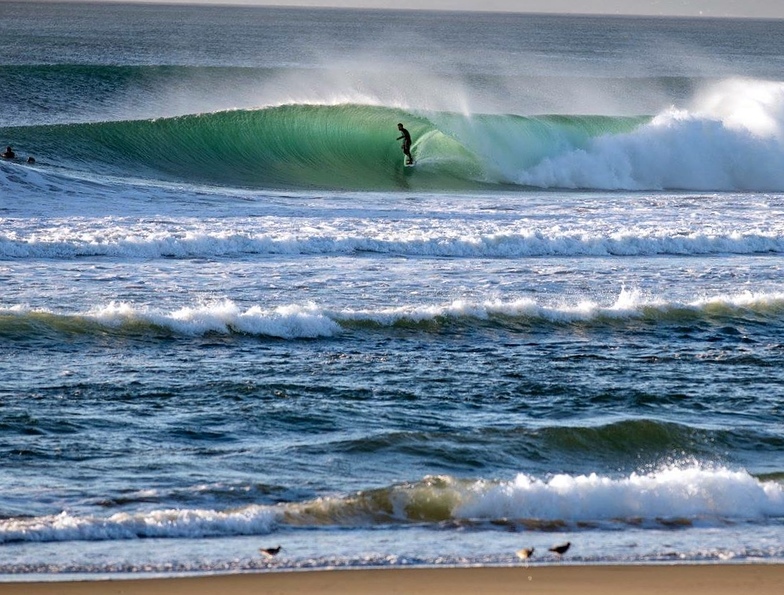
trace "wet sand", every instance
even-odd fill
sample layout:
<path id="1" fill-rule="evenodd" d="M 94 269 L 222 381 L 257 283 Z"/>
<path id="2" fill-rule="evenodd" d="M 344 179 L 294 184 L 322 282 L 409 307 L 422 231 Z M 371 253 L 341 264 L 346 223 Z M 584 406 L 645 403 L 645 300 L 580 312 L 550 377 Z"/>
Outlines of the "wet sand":
<path id="1" fill-rule="evenodd" d="M 181 594 L 196 595 L 321 594 L 325 595 L 412 594 L 448 595 L 477 594 L 559 594 L 604 595 L 613 594 L 638 595 L 682 593 L 692 595 L 784 594 L 784 564 L 712 564 L 680 565 L 607 566 L 551 565 L 547 566 L 513 567 L 324 570 L 310 571 L 274 572 L 186 577 L 75 581 L 9 582 L 0 583 L 0 595 L 14 594 L 43 595 L 160 595 Z"/>

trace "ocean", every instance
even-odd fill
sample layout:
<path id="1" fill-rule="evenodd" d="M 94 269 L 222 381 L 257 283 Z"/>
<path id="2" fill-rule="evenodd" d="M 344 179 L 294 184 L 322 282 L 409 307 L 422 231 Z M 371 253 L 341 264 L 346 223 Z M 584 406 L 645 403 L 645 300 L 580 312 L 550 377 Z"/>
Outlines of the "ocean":
<path id="1" fill-rule="evenodd" d="M 0 3 L 0 146 L 12 145 L 17 157 L 0 163 L 0 578 L 15 579 L 381 566 L 515 565 L 518 548 L 535 547 L 530 564 L 770 563 L 784 557 L 784 21 L 567 16 L 449 12 L 5 2 Z M 415 167 L 404 167 L 397 123 L 412 132 Z M 258 549 L 279 545 L 282 552 L 268 559 Z M 570 541 L 562 559 L 547 548 Z"/>

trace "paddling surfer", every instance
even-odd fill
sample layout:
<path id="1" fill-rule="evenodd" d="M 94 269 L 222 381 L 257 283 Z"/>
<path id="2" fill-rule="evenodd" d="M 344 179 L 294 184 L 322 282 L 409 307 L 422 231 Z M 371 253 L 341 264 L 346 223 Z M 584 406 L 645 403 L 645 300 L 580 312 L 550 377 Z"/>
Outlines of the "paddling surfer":
<path id="1" fill-rule="evenodd" d="M 7 146 L 5 151 L 2 153 L 0 153 L 0 158 L 7 160 L 16 160 L 17 156 L 13 150 L 11 146 Z M 35 158 L 29 155 L 26 161 L 29 164 L 35 164 Z"/>

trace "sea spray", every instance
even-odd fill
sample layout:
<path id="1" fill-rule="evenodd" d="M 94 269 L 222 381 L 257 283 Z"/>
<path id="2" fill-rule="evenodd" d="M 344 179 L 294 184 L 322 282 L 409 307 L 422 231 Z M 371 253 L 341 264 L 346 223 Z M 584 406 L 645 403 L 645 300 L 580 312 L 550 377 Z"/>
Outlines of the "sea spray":
<path id="1" fill-rule="evenodd" d="M 601 136 L 582 147 L 570 147 L 556 155 L 547 157 L 515 178 L 516 182 L 543 187 L 622 190 L 679 189 L 706 190 L 781 190 L 784 186 L 784 176 L 780 164 L 784 156 L 781 131 L 784 127 L 784 83 L 769 83 L 757 81 L 733 81 L 719 85 L 710 93 L 712 100 L 692 111 L 678 108 L 667 109 L 636 130 L 628 133 Z M 755 100 L 761 91 L 768 96 L 764 102 Z"/>

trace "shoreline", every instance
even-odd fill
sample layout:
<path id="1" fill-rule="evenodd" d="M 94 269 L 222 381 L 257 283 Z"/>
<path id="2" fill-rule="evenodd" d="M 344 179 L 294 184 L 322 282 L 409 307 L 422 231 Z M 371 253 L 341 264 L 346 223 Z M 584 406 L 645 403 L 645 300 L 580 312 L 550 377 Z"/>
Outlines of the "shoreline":
<path id="1" fill-rule="evenodd" d="M 784 562 L 703 563 L 584 565 L 557 564 L 504 567 L 432 567 L 359 568 L 291 570 L 178 576 L 133 577 L 84 579 L 20 580 L 0 582 L 0 595 L 13 595 L 24 593 L 31 595 L 104 595 L 112 593 L 127 595 L 164 595 L 169 593 L 247 595 L 263 592 L 284 595 L 319 593 L 326 595 L 417 593 L 436 595 L 467 595 L 485 592 L 494 594 L 531 593 L 601 595 L 608 593 L 624 593 L 628 595 L 648 595 L 668 593 L 687 593 L 691 595 L 733 595 L 752 592 L 756 595 L 779 595 L 784 583 Z"/>

